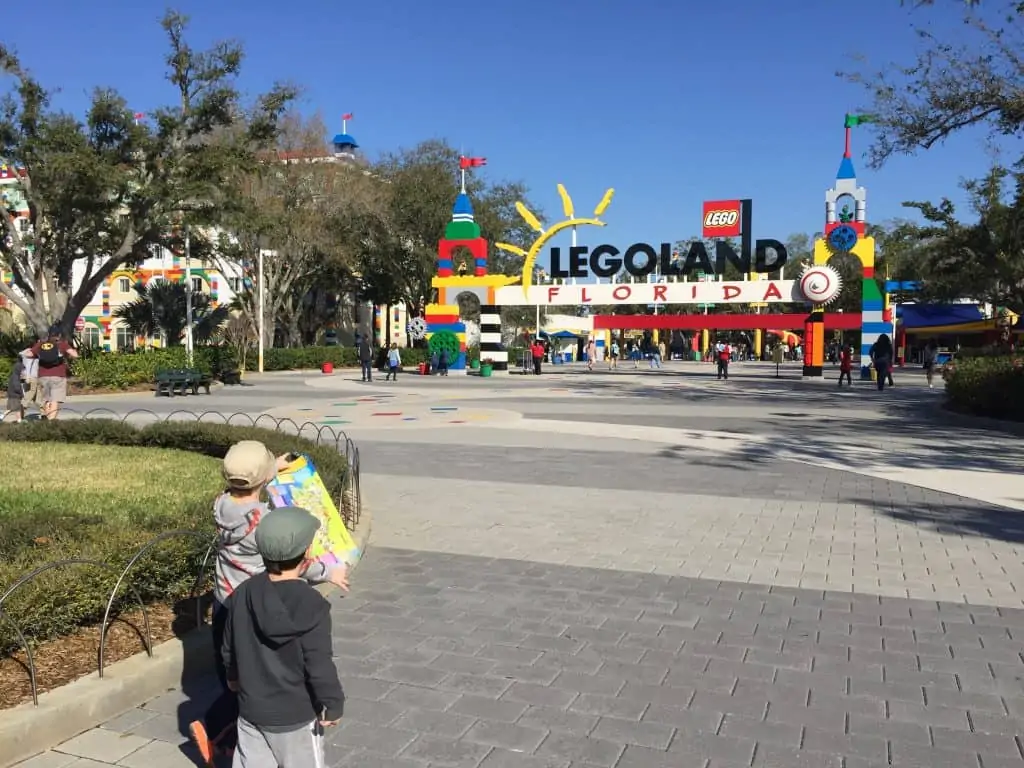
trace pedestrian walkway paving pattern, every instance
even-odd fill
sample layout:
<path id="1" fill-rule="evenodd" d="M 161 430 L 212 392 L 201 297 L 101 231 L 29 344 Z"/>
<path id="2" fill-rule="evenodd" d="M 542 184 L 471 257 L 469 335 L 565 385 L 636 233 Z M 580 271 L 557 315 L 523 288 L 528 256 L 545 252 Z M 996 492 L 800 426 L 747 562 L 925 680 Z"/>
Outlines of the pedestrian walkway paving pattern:
<path id="1" fill-rule="evenodd" d="M 333 767 L 428 768 L 1024 768 L 1024 521 L 1012 505 L 1024 505 L 1019 441 L 998 434 L 928 422 L 918 406 L 934 393 L 909 387 L 835 407 L 831 386 L 750 384 L 761 395 L 741 399 L 722 392 L 670 392 L 654 375 L 571 381 L 526 386 L 527 392 L 484 400 L 474 382 L 355 405 L 362 392 L 311 387 L 307 414 L 366 413 L 355 429 L 362 459 L 362 492 L 374 511 L 374 534 L 348 597 L 331 596 L 335 658 L 349 698 L 343 723 L 330 733 L 329 762 Z M 202 681 L 149 702 L 18 768 L 193 765 L 182 727 L 209 701 L 211 682 Z M 392 430 L 385 425 L 411 415 L 443 422 L 479 409 L 503 418 L 455 429 Z M 847 471 L 872 456 L 892 477 Z M 901 430 L 879 432 L 898 412 Z M 1002 506 L 977 500 L 987 494 L 1006 498 Z M 292 389 L 274 410 L 298 401 Z M 662 427 L 638 423 L 659 415 Z M 961 495 L 939 492 L 956 484 Z M 581 385 L 594 394 L 570 394 Z"/>
<path id="2" fill-rule="evenodd" d="M 569 566 L 377 547 L 370 549 L 351 597 L 333 599 L 334 657 L 348 694 L 343 724 L 328 733 L 328 763 L 333 766 L 412 768 L 750 768 L 901 768 L 1021 768 L 1024 611 Z M 22 768 L 108 764 L 145 768 L 187 765 L 189 749 L 179 729 L 205 702 L 173 691 L 60 747 L 60 752 Z M 101 762 L 61 762 L 58 753 Z"/>

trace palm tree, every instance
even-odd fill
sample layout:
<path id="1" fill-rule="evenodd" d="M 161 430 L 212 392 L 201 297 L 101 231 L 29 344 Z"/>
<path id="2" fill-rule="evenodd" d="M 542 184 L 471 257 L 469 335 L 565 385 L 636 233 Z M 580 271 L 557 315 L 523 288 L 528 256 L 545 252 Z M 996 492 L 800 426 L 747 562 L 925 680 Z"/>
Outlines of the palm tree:
<path id="1" fill-rule="evenodd" d="M 182 345 L 187 321 L 187 290 L 183 282 L 166 282 L 161 280 L 151 282 L 145 286 L 140 283 L 134 286 L 139 298 L 120 307 L 114 312 L 114 316 L 122 321 L 136 334 L 150 338 L 164 336 L 169 347 Z M 214 307 L 211 298 L 203 292 L 191 291 L 193 322 L 193 338 L 196 344 L 206 343 L 214 339 L 229 317 L 229 308 L 223 305 Z"/>

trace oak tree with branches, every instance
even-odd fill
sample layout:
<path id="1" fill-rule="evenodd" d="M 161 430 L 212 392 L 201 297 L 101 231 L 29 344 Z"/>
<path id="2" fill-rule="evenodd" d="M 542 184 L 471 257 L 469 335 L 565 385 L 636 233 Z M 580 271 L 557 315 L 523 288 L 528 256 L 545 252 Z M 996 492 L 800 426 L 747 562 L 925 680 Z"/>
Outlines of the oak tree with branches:
<path id="1" fill-rule="evenodd" d="M 274 142 L 280 118 L 296 95 L 292 86 L 276 85 L 249 105 L 244 105 L 236 85 L 244 54 L 238 43 L 221 42 L 204 51 L 194 49 L 186 39 L 188 18 L 170 10 L 161 21 L 169 42 L 167 78 L 178 94 L 178 103 L 151 110 L 146 121 L 138 120 L 124 98 L 113 89 L 96 89 L 84 119 L 54 109 L 50 93 L 30 73 L 10 47 L 0 44 L 0 69 L 14 84 L 0 107 L 0 157 L 20 174 L 19 196 L 23 198 L 28 226 L 18 225 L 18 211 L 9 208 L 2 217 L 6 236 L 0 243 L 0 265 L 12 274 L 11 284 L 0 282 L 0 294 L 21 311 L 39 335 L 56 323 L 69 336 L 76 320 L 106 279 L 118 269 L 136 265 L 162 248 L 180 249 L 183 226 L 209 227 L 235 205 L 232 181 L 243 168 L 255 165 L 258 151 Z"/>

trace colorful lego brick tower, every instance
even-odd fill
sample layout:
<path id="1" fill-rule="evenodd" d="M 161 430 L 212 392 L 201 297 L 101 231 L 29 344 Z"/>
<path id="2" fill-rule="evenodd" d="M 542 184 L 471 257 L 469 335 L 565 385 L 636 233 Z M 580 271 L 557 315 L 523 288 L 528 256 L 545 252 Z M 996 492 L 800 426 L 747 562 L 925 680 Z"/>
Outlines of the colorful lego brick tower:
<path id="1" fill-rule="evenodd" d="M 825 192 L 825 208 L 826 218 L 823 236 L 814 243 L 814 265 L 824 264 L 835 254 L 850 254 L 858 258 L 862 267 L 861 292 L 862 298 L 861 349 L 861 378 L 870 378 L 870 349 L 882 334 L 893 335 L 893 315 L 888 296 L 881 291 L 875 279 L 875 240 L 866 234 L 866 188 L 858 186 L 851 156 L 851 128 L 871 121 L 870 117 L 847 114 L 845 120 L 845 148 L 834 186 Z"/>
<path id="2" fill-rule="evenodd" d="M 449 277 L 455 274 L 456 267 L 453 262 L 453 254 L 457 248 L 466 248 L 474 259 L 473 272 L 474 276 L 485 276 L 487 272 L 487 253 L 488 243 L 481 235 L 480 227 L 474 220 L 472 204 L 463 186 L 453 205 L 452 220 L 447 224 L 444 237 L 438 242 L 438 277 Z"/>
<path id="3" fill-rule="evenodd" d="M 472 204 L 466 191 L 465 176 L 467 169 L 479 167 L 486 164 L 485 158 L 462 157 L 460 161 L 462 184 L 453 206 L 452 219 L 446 226 L 444 236 L 438 243 L 438 258 L 437 275 L 431 282 L 437 293 L 436 302 L 425 307 L 426 335 L 432 353 L 437 354 L 442 349 L 446 350 L 450 373 L 466 373 L 466 325 L 461 321 L 458 298 L 461 294 L 468 293 L 476 296 L 480 303 L 481 319 L 481 336 L 480 349 L 481 359 L 491 360 L 493 372 L 508 372 L 508 354 L 501 343 L 500 308 L 495 305 L 495 289 L 515 280 L 503 275 L 489 275 L 487 271 L 488 241 L 482 237 L 480 227 L 474 220 Z M 452 260 L 456 248 L 467 248 L 473 259 L 472 274 L 464 274 Z"/>

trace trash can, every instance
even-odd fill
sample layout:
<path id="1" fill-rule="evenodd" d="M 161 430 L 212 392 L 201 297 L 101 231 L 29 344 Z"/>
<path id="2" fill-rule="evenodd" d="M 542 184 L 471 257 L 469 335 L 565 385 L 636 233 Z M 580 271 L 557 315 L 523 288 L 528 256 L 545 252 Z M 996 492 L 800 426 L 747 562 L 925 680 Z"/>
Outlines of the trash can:
<path id="1" fill-rule="evenodd" d="M 483 363 L 480 367 L 480 377 L 491 377 L 493 372 L 493 368 L 492 364 L 487 363 Z"/>
<path id="2" fill-rule="evenodd" d="M 321 370 L 323 374 L 332 374 L 334 369 L 333 368 L 333 363 L 329 361 L 322 363 Z"/>
<path id="3" fill-rule="evenodd" d="M 427 375 L 428 365 L 426 362 L 420 362 L 418 365 L 418 371 L 419 375 Z"/>

